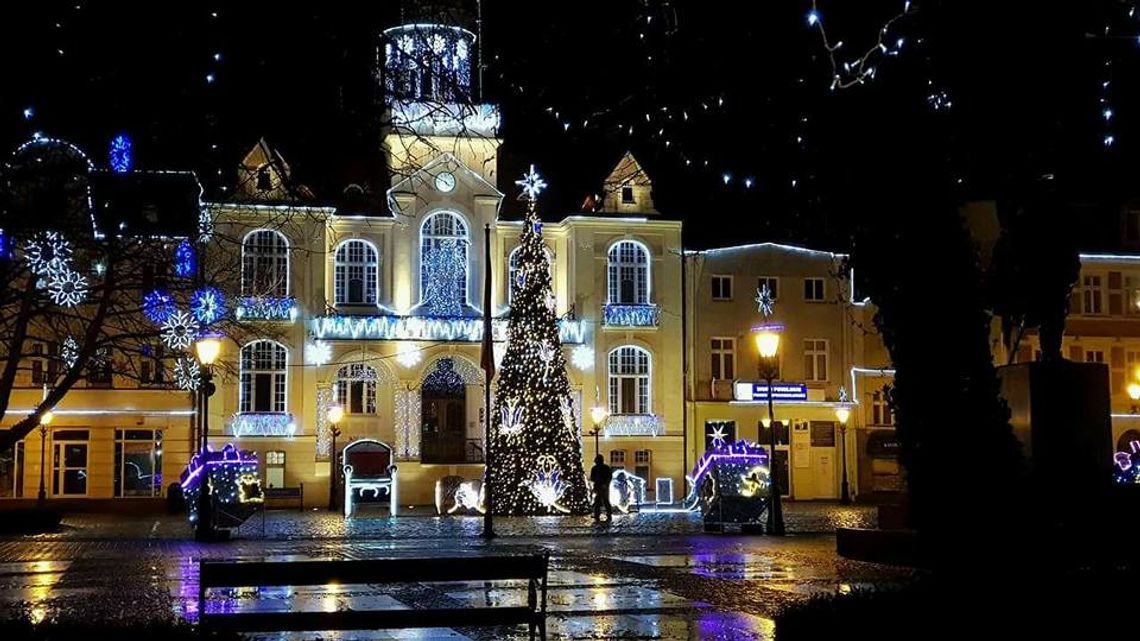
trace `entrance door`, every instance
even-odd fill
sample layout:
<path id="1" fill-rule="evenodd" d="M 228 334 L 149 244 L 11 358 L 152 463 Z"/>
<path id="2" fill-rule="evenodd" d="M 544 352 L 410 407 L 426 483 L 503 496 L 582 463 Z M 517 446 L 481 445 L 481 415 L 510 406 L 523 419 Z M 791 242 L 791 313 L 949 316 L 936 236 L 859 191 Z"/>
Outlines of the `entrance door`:
<path id="1" fill-rule="evenodd" d="M 432 373 L 425 379 L 422 387 L 421 446 L 423 463 L 452 464 L 466 462 L 466 386 L 459 374 L 454 371 L 454 364 L 451 359 L 441 359 Z"/>
<path id="2" fill-rule="evenodd" d="M 833 421 L 810 421 L 810 457 L 812 494 L 809 498 L 822 499 L 833 499 L 838 498 L 837 484 L 837 465 L 838 465 L 836 425 Z"/>
<path id="3" fill-rule="evenodd" d="M 86 496 L 88 489 L 88 432 L 84 430 L 60 430 L 53 433 L 53 461 L 52 494 L 58 496 Z"/>

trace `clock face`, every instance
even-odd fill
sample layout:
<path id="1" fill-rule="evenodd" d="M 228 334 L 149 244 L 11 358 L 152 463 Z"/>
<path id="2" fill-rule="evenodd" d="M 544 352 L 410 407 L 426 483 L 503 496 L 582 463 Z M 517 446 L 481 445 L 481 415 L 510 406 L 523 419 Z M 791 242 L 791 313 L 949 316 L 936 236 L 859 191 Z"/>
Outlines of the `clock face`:
<path id="1" fill-rule="evenodd" d="M 438 191 L 446 193 L 450 192 L 455 188 L 456 182 L 455 176 L 449 172 L 442 172 L 435 177 L 435 185 Z"/>

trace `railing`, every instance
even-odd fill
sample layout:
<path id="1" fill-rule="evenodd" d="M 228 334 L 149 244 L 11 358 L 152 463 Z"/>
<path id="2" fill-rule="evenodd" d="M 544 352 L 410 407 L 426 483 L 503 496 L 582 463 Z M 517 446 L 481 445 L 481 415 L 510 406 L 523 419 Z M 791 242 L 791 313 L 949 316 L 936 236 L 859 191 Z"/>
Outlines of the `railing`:
<path id="1" fill-rule="evenodd" d="M 296 434 L 297 428 L 294 416 L 290 413 L 268 412 L 246 412 L 233 415 L 229 425 L 229 431 L 235 438 L 250 437 L 290 437 Z"/>
<path id="2" fill-rule="evenodd" d="M 603 306 L 603 325 L 609 327 L 657 327 L 659 323 L 660 310 L 656 304 L 627 304 L 609 303 Z"/>
<path id="3" fill-rule="evenodd" d="M 658 416 L 651 414 L 615 414 L 609 416 L 603 425 L 603 435 L 607 437 L 614 436 L 658 436 L 665 433 L 665 422 Z"/>
<path id="4" fill-rule="evenodd" d="M 235 311 L 235 317 L 240 320 L 252 320 L 283 321 L 290 322 L 296 319 L 298 312 L 297 300 L 292 297 L 280 297 L 264 296 L 250 297 L 239 297 Z"/>

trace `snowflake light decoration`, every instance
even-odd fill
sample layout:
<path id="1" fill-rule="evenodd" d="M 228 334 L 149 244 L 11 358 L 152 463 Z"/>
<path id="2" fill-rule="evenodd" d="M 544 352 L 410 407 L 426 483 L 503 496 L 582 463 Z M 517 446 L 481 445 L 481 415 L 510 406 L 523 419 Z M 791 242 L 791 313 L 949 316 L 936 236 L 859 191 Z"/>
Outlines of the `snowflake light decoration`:
<path id="1" fill-rule="evenodd" d="M 402 366 L 409 368 L 414 366 L 421 361 L 421 351 L 416 345 L 401 345 L 398 352 L 396 359 Z"/>
<path id="2" fill-rule="evenodd" d="M 155 324 L 162 325 L 175 310 L 173 298 L 166 292 L 158 289 L 154 289 L 143 296 L 143 312 L 145 316 Z"/>
<path id="3" fill-rule="evenodd" d="M 757 295 L 754 300 L 758 305 L 758 312 L 766 318 L 771 316 L 774 311 L 774 299 L 770 289 L 766 283 L 757 289 Z"/>
<path id="4" fill-rule="evenodd" d="M 561 478 L 561 471 L 556 458 L 550 454 L 538 456 L 537 465 L 532 478 L 524 483 L 538 502 L 551 513 L 557 511 L 565 513 L 571 512 L 559 503 L 568 488 L 566 484 Z"/>
<path id="5" fill-rule="evenodd" d="M 571 354 L 571 360 L 574 366 L 580 370 L 585 370 L 589 369 L 593 366 L 595 354 L 593 348 L 587 345 L 582 344 L 575 347 Z"/>
<path id="6" fill-rule="evenodd" d="M 845 386 L 840 386 L 838 392 L 838 396 L 839 402 L 849 402 L 849 394 Z"/>
<path id="7" fill-rule="evenodd" d="M 190 242 L 184 239 L 178 245 L 175 250 L 174 261 L 174 269 L 176 277 L 187 278 L 195 275 L 197 262 L 195 251 Z"/>
<path id="8" fill-rule="evenodd" d="M 549 343 L 544 341 L 538 345 L 537 355 L 544 365 L 544 370 L 543 375 L 545 380 L 548 376 L 552 365 L 556 350 L 554 346 Z"/>
<path id="9" fill-rule="evenodd" d="M 216 287 L 204 287 L 194 292 L 191 299 L 191 309 L 195 319 L 200 323 L 207 325 L 213 323 L 222 317 L 225 311 L 224 295 Z"/>
<path id="10" fill-rule="evenodd" d="M 575 424 L 573 410 L 573 404 L 568 396 L 563 396 L 559 398 L 559 406 L 564 426 L 569 432 L 574 433 L 575 431 Z"/>
<path id="11" fill-rule="evenodd" d="M 174 311 L 162 325 L 161 337 L 165 345 L 171 349 L 188 349 L 197 333 L 198 325 L 190 315 L 182 311 Z"/>
<path id="12" fill-rule="evenodd" d="M 545 297 L 545 303 L 548 310 L 552 313 L 556 310 L 556 297 L 552 292 L 548 291 Z"/>
<path id="13" fill-rule="evenodd" d="M 86 298 L 88 283 L 85 277 L 69 268 L 52 271 L 47 277 L 46 281 L 48 293 L 53 303 L 65 307 L 73 307 L 79 304 Z"/>
<path id="14" fill-rule="evenodd" d="M 79 346 L 76 340 L 69 335 L 62 344 L 60 355 L 68 369 L 73 369 L 79 357 Z"/>
<path id="15" fill-rule="evenodd" d="M 198 389 L 201 381 L 201 367 L 195 359 L 187 357 L 181 357 L 175 362 L 174 369 L 175 383 L 178 388 L 185 391 L 194 391 Z"/>
<path id="16" fill-rule="evenodd" d="M 710 441 L 713 448 L 719 448 L 724 447 L 727 443 L 727 437 L 726 430 L 724 425 L 716 425 L 709 434 Z"/>
<path id="17" fill-rule="evenodd" d="M 133 144 L 131 138 L 126 134 L 119 134 L 111 140 L 109 151 L 109 163 L 113 171 L 117 173 L 125 173 L 129 172 L 133 164 Z"/>
<path id="18" fill-rule="evenodd" d="M 536 172 L 533 164 L 531 164 L 528 172 L 521 179 L 514 182 L 522 188 L 524 199 L 531 202 L 536 201 L 539 195 L 548 185 L 546 181 Z"/>
<path id="19" fill-rule="evenodd" d="M 525 428 L 522 419 L 523 408 L 516 401 L 512 400 L 504 403 L 500 409 L 501 415 L 500 433 L 511 439 L 515 439 L 521 435 Z"/>
<path id="20" fill-rule="evenodd" d="M 58 232 L 49 231 L 38 233 L 26 242 L 24 252 L 29 268 L 34 274 L 46 277 L 57 271 L 67 269 L 71 261 L 73 250 L 69 242 Z"/>
<path id="21" fill-rule="evenodd" d="M 323 366 L 332 361 L 332 345 L 326 342 L 318 340 L 305 346 L 305 358 L 308 363 L 318 366 Z"/>

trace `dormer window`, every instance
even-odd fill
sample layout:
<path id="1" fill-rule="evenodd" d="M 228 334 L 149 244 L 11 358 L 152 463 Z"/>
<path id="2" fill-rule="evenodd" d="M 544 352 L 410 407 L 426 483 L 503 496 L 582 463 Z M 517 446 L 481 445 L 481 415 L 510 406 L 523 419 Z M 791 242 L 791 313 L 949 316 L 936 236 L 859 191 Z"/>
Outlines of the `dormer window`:
<path id="1" fill-rule="evenodd" d="M 636 202 L 634 195 L 634 191 L 632 186 L 624 186 L 621 188 L 622 204 L 635 204 Z"/>
<path id="2" fill-rule="evenodd" d="M 257 175 L 257 189 L 260 191 L 268 191 L 272 189 L 272 183 L 270 171 L 267 165 L 259 169 Z"/>

